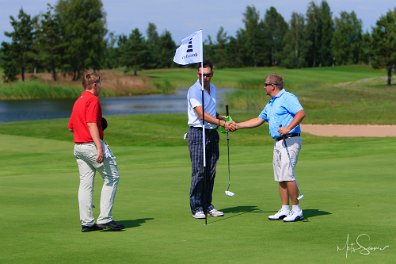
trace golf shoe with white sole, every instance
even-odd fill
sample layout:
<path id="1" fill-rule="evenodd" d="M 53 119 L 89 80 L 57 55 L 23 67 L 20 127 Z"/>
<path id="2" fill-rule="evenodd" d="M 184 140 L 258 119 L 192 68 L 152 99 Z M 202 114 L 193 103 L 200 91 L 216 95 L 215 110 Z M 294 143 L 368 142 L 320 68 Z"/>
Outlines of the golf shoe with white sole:
<path id="1" fill-rule="evenodd" d="M 280 209 L 276 214 L 268 216 L 268 219 L 271 220 L 281 220 L 283 219 L 290 214 L 290 210 L 288 210 Z"/>
<path id="2" fill-rule="evenodd" d="M 193 218 L 198 219 L 204 219 L 206 218 L 204 212 L 202 211 L 196 211 L 198 212 L 194 212 L 196 213 L 192 215 Z"/>
<path id="3" fill-rule="evenodd" d="M 209 214 L 213 217 L 217 217 L 224 216 L 224 213 L 213 208 L 213 209 L 209 211 Z"/>
<path id="4" fill-rule="evenodd" d="M 303 211 L 301 210 L 297 211 L 297 212 L 293 210 L 291 210 L 289 215 L 288 215 L 284 218 L 283 219 L 284 222 L 294 222 L 300 220 L 304 219 L 303 218 Z"/>

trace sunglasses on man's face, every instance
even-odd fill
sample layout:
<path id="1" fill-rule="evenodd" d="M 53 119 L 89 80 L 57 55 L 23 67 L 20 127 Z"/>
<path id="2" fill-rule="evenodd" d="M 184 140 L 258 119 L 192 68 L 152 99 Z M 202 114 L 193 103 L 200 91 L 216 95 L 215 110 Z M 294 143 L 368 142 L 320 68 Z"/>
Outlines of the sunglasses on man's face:
<path id="1" fill-rule="evenodd" d="M 207 77 L 208 78 L 213 76 L 213 73 L 205 73 L 207 74 L 203 74 L 203 77 Z M 199 73 L 199 76 L 202 76 L 202 74 L 203 73 Z"/>

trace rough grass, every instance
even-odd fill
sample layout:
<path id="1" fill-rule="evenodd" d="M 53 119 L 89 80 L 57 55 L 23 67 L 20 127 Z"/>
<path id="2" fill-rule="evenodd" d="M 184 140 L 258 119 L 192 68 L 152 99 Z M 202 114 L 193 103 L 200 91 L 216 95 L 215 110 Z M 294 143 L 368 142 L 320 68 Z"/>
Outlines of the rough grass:
<path id="1" fill-rule="evenodd" d="M 277 68 L 244 68 L 214 69 L 215 76 L 213 80 L 217 87 L 236 88 L 241 89 L 242 93 L 247 93 L 239 97 L 238 101 L 243 101 L 250 100 L 250 92 L 259 90 L 262 86 L 265 75 L 273 72 L 277 72 L 284 75 L 285 79 L 285 86 L 293 92 L 308 91 L 314 92 L 325 87 L 331 88 L 341 83 L 345 83 L 374 78 L 384 77 L 385 72 L 381 70 L 376 70 L 372 69 L 368 66 L 358 66 L 353 66 L 328 67 L 320 68 L 291 69 Z M 165 94 L 173 93 L 175 88 L 188 87 L 196 80 L 196 69 L 191 67 L 180 67 L 171 69 L 139 71 L 139 76 L 134 76 L 124 73 L 121 69 L 107 70 L 102 70 L 103 96 L 119 96 L 152 94 L 156 93 Z M 81 81 L 71 81 L 72 76 L 59 74 L 56 82 L 52 81 L 49 73 L 32 75 L 26 74 L 26 80 L 23 84 L 21 81 L 10 84 L 0 84 L 0 99 L 7 99 L 56 98 L 74 98 L 74 93 L 65 91 L 65 90 L 75 88 L 81 89 Z M 243 102 L 234 102 L 235 106 L 245 110 L 255 108 L 258 102 L 254 102 L 246 101 L 249 103 Z M 386 81 L 381 79 L 376 79 L 378 86 L 384 86 Z M 41 83 L 43 87 L 38 88 Z M 57 89 L 62 86 L 61 90 Z"/>
<path id="2" fill-rule="evenodd" d="M 265 94 L 263 86 L 265 76 L 270 73 L 276 72 L 284 75 L 284 85 L 287 91 L 295 93 L 299 98 L 307 113 L 305 123 L 317 123 L 327 124 L 331 123 L 342 124 L 396 124 L 396 117 L 393 113 L 394 104 L 396 97 L 396 85 L 386 86 L 385 71 L 373 69 L 367 66 L 354 65 L 350 66 L 295 69 L 271 68 L 247 68 L 225 69 L 215 69 L 213 83 L 218 87 L 227 87 L 240 88 L 235 92 L 226 94 L 226 103 L 230 107 L 232 115 L 238 115 L 249 112 L 251 117 L 256 116 L 263 108 L 269 99 Z M 146 71 L 141 73 L 148 77 L 161 80 L 168 80 L 173 86 L 188 87 L 193 82 L 195 75 L 195 69 L 176 69 L 157 71 Z"/>
<path id="3" fill-rule="evenodd" d="M 25 82 L 20 80 L 12 83 L 0 83 L 0 99 L 12 100 L 37 99 L 68 99 L 78 97 L 82 89 L 81 81 L 72 81 L 72 76 L 58 74 L 58 81 L 53 81 L 50 74 L 46 73 L 32 75 L 27 73 Z M 106 97 L 111 96 L 127 96 L 142 95 L 162 93 L 164 94 L 173 92 L 175 90 L 164 81 L 151 82 L 147 77 L 141 76 L 132 76 L 123 74 L 120 70 L 103 70 L 100 72 L 102 79 L 102 90 L 101 95 Z"/>

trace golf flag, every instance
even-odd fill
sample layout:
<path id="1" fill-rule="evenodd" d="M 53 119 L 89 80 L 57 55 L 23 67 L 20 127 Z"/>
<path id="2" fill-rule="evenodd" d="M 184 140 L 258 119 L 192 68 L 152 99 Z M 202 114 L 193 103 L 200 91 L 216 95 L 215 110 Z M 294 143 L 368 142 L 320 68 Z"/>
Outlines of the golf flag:
<path id="1" fill-rule="evenodd" d="M 181 40 L 181 44 L 179 48 L 177 48 L 173 61 L 178 64 L 183 65 L 191 64 L 200 62 L 202 67 L 203 61 L 203 50 L 202 33 L 202 29 L 193 33 L 187 37 Z M 203 167 L 206 167 L 205 132 L 204 126 L 205 122 L 204 115 L 204 98 L 203 75 L 203 70 L 201 77 L 202 103 L 202 113 L 203 117 L 202 122 L 202 130 L 203 130 L 202 134 L 203 156 Z"/>
<path id="2" fill-rule="evenodd" d="M 177 48 L 173 61 L 178 64 L 183 65 L 191 64 L 194 63 L 203 62 L 202 31 L 203 30 L 199 30 L 190 35 L 182 40 L 179 48 Z"/>

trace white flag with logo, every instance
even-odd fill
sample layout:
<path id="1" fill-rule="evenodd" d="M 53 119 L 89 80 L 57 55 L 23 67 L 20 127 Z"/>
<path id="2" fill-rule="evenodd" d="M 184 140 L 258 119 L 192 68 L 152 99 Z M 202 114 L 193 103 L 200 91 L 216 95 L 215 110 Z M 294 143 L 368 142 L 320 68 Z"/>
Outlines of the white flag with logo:
<path id="1" fill-rule="evenodd" d="M 203 62 L 202 34 L 202 30 L 199 30 L 190 35 L 182 40 L 179 48 L 177 48 L 173 61 L 178 64 L 183 65 L 191 64 L 194 63 Z"/>

